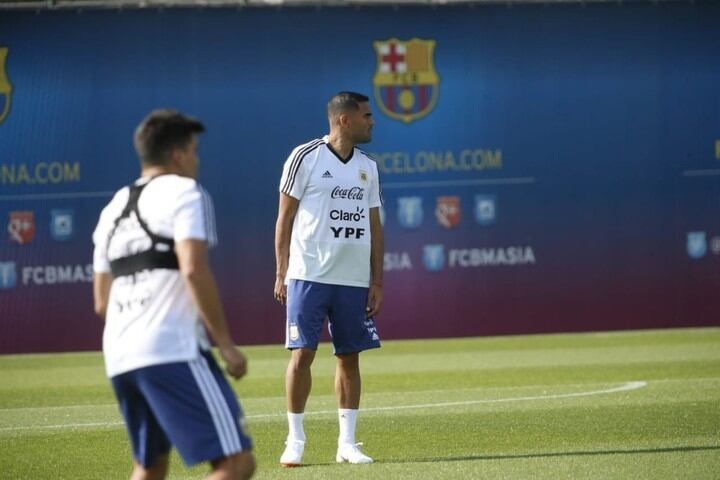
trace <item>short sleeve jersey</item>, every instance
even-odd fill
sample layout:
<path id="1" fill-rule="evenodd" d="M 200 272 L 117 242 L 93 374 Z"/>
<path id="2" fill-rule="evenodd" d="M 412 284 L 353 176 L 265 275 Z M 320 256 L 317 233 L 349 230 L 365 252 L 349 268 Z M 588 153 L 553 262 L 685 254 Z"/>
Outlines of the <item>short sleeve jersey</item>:
<path id="1" fill-rule="evenodd" d="M 179 270 L 158 268 L 112 279 L 103 336 L 103 350 L 107 373 L 110 377 L 138 368 L 159 364 L 196 359 L 199 348 L 209 349 L 209 343 L 195 304 Z M 152 233 L 179 241 L 190 239 L 206 240 L 212 247 L 216 242 L 213 207 L 210 197 L 195 180 L 175 175 L 162 175 L 149 182 L 140 195 L 138 202 L 138 212 Z M 93 236 L 94 248 L 94 272 L 110 273 L 110 261 L 149 249 L 151 245 L 150 238 L 137 221 L 125 221 L 110 235 L 128 200 L 129 188 L 125 187 L 117 192 L 102 212 Z M 135 184 L 147 182 L 149 178 L 141 178 Z"/>
<path id="2" fill-rule="evenodd" d="M 300 200 L 292 230 L 288 270 L 286 278 L 349 286 L 368 287 L 370 280 L 370 258 L 371 244 L 369 210 L 382 205 L 377 164 L 364 152 L 354 147 L 349 159 L 343 160 L 333 151 L 326 136 L 296 147 L 285 162 L 279 191 Z"/>

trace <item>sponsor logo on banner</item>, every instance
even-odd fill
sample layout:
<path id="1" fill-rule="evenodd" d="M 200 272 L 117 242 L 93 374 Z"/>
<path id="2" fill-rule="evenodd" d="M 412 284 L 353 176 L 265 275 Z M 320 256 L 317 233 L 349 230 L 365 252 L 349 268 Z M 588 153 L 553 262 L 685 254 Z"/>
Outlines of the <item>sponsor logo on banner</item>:
<path id="1" fill-rule="evenodd" d="M 532 264 L 536 264 L 536 258 L 533 250 L 531 246 L 512 246 L 510 247 L 487 248 L 451 249 L 448 253 L 448 266 L 451 268 L 459 267 L 460 268 L 489 266 L 519 266 Z"/>
<path id="2" fill-rule="evenodd" d="M 497 200 L 495 195 L 483 195 L 475 195 L 475 210 L 474 208 L 476 222 L 481 225 L 485 226 L 493 224 L 495 222 L 497 214 Z"/>
<path id="3" fill-rule="evenodd" d="M 423 248 L 423 261 L 425 268 L 429 271 L 439 271 L 444 268 L 445 262 L 444 246 L 441 244 L 434 244 L 432 245 L 425 245 Z"/>
<path id="4" fill-rule="evenodd" d="M 52 238 L 59 241 L 65 241 L 70 239 L 73 237 L 74 227 L 74 211 L 67 209 L 55 209 L 51 211 L 51 216 L 50 229 Z"/>
<path id="5" fill-rule="evenodd" d="M 435 41 L 416 38 L 409 40 L 400 40 L 395 37 L 385 40 L 375 41 L 374 46 L 377 58 L 377 67 L 373 79 L 374 91 L 377 103 L 382 111 L 390 117 L 408 123 L 421 118 L 431 112 L 437 102 L 440 80 L 434 66 L 434 58 Z"/>
<path id="6" fill-rule="evenodd" d="M 456 226 L 460 223 L 461 217 L 461 212 L 460 197 L 456 196 L 441 196 L 437 198 L 437 204 L 435 214 L 438 222 L 445 228 L 451 228 Z"/>
<path id="7" fill-rule="evenodd" d="M 54 162 L 41 162 L 31 165 L 25 163 L 15 164 L 10 164 L 0 163 L 0 184 L 21 185 L 42 185 L 51 184 L 74 183 L 80 182 L 80 162 Z"/>
<path id="8" fill-rule="evenodd" d="M 9 215 L 8 231 L 10 240 L 22 245 L 31 242 L 35 235 L 35 224 L 33 211 L 12 211 Z"/>
<path id="9" fill-rule="evenodd" d="M 15 262 L 0 262 L 0 290 L 5 289 L 10 289 L 15 287 L 17 279 L 16 268 Z"/>
<path id="10" fill-rule="evenodd" d="M 398 208 L 397 212 L 398 216 L 398 221 L 401 226 L 405 228 L 417 228 L 422 224 L 423 218 L 422 197 L 416 196 L 411 197 L 398 197 Z"/>
<path id="11" fill-rule="evenodd" d="M 716 236 L 712 238 L 711 243 L 711 249 L 712 253 L 716 255 L 720 255 L 720 236 Z"/>
<path id="12" fill-rule="evenodd" d="M 93 276 L 93 268 L 92 264 L 75 264 L 73 265 L 57 265 L 27 266 L 22 268 L 22 279 L 23 285 L 36 285 L 40 286 L 47 285 L 64 284 L 85 283 L 92 282 Z"/>
<path id="13" fill-rule="evenodd" d="M 411 259 L 407 252 L 403 251 L 404 252 L 384 252 L 384 262 L 383 271 L 391 271 L 412 270 L 413 267 Z"/>
<path id="14" fill-rule="evenodd" d="M 9 80 L 7 75 L 6 62 L 9 51 L 8 47 L 0 47 L 0 120 L 0 124 L 3 123 L 9 114 L 12 96 L 12 85 Z"/>
<path id="15" fill-rule="evenodd" d="M 687 254 L 694 259 L 699 259 L 705 256 L 707 252 L 707 247 L 706 232 L 687 232 L 687 242 L 686 246 L 687 250 Z"/>

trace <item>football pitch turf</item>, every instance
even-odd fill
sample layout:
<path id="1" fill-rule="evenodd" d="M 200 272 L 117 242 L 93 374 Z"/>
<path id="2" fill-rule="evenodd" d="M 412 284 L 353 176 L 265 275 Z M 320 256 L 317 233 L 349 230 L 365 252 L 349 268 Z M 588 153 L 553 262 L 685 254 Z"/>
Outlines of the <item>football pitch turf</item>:
<path id="1" fill-rule="evenodd" d="M 247 378 L 233 384 L 242 401 L 256 446 L 259 479 L 672 479 L 720 479 L 720 328 L 662 330 L 402 341 L 385 341 L 383 348 L 362 354 L 363 396 L 357 435 L 365 451 L 377 460 L 373 465 L 334 464 L 337 424 L 333 387 L 334 361 L 328 344 L 321 345 L 313 369 L 313 388 L 306 414 L 307 443 L 304 468 L 285 469 L 277 465 L 286 433 L 283 378 L 288 354 L 281 346 L 245 347 L 251 372 Z M 125 432 L 104 370 L 100 352 L 85 353 L 0 356 L 0 479 L 127 479 L 131 460 Z M 202 478 L 208 467 L 185 468 L 174 452 L 169 479 Z"/>

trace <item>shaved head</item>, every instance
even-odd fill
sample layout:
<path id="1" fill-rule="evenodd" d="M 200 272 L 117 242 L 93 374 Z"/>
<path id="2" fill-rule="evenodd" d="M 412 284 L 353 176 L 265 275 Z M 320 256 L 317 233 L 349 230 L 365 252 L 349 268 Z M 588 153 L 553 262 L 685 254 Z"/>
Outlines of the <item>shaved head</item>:
<path id="1" fill-rule="evenodd" d="M 369 97 L 355 92 L 344 91 L 336 94 L 328 100 L 327 109 L 328 117 L 333 118 L 343 113 L 356 112 L 360 109 L 360 103 L 364 103 L 369 101 Z"/>

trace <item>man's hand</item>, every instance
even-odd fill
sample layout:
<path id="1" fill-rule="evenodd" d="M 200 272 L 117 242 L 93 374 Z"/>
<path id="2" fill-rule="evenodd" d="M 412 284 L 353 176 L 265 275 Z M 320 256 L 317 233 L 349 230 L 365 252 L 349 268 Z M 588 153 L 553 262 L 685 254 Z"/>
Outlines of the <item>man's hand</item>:
<path id="1" fill-rule="evenodd" d="M 366 309 L 366 315 L 369 317 L 373 317 L 378 314 L 381 308 L 383 300 L 383 295 L 382 286 L 377 284 L 371 284 L 369 289 L 367 306 Z"/>
<path id="2" fill-rule="evenodd" d="M 247 373 L 247 360 L 244 354 L 238 350 L 235 346 L 227 346 L 225 347 L 220 347 L 219 351 L 226 365 L 225 368 L 227 373 L 235 379 L 239 379 Z"/>
<path id="3" fill-rule="evenodd" d="M 282 275 L 277 275 L 274 288 L 274 297 L 281 305 L 286 305 L 287 299 L 287 287 L 285 284 L 285 279 Z"/>

